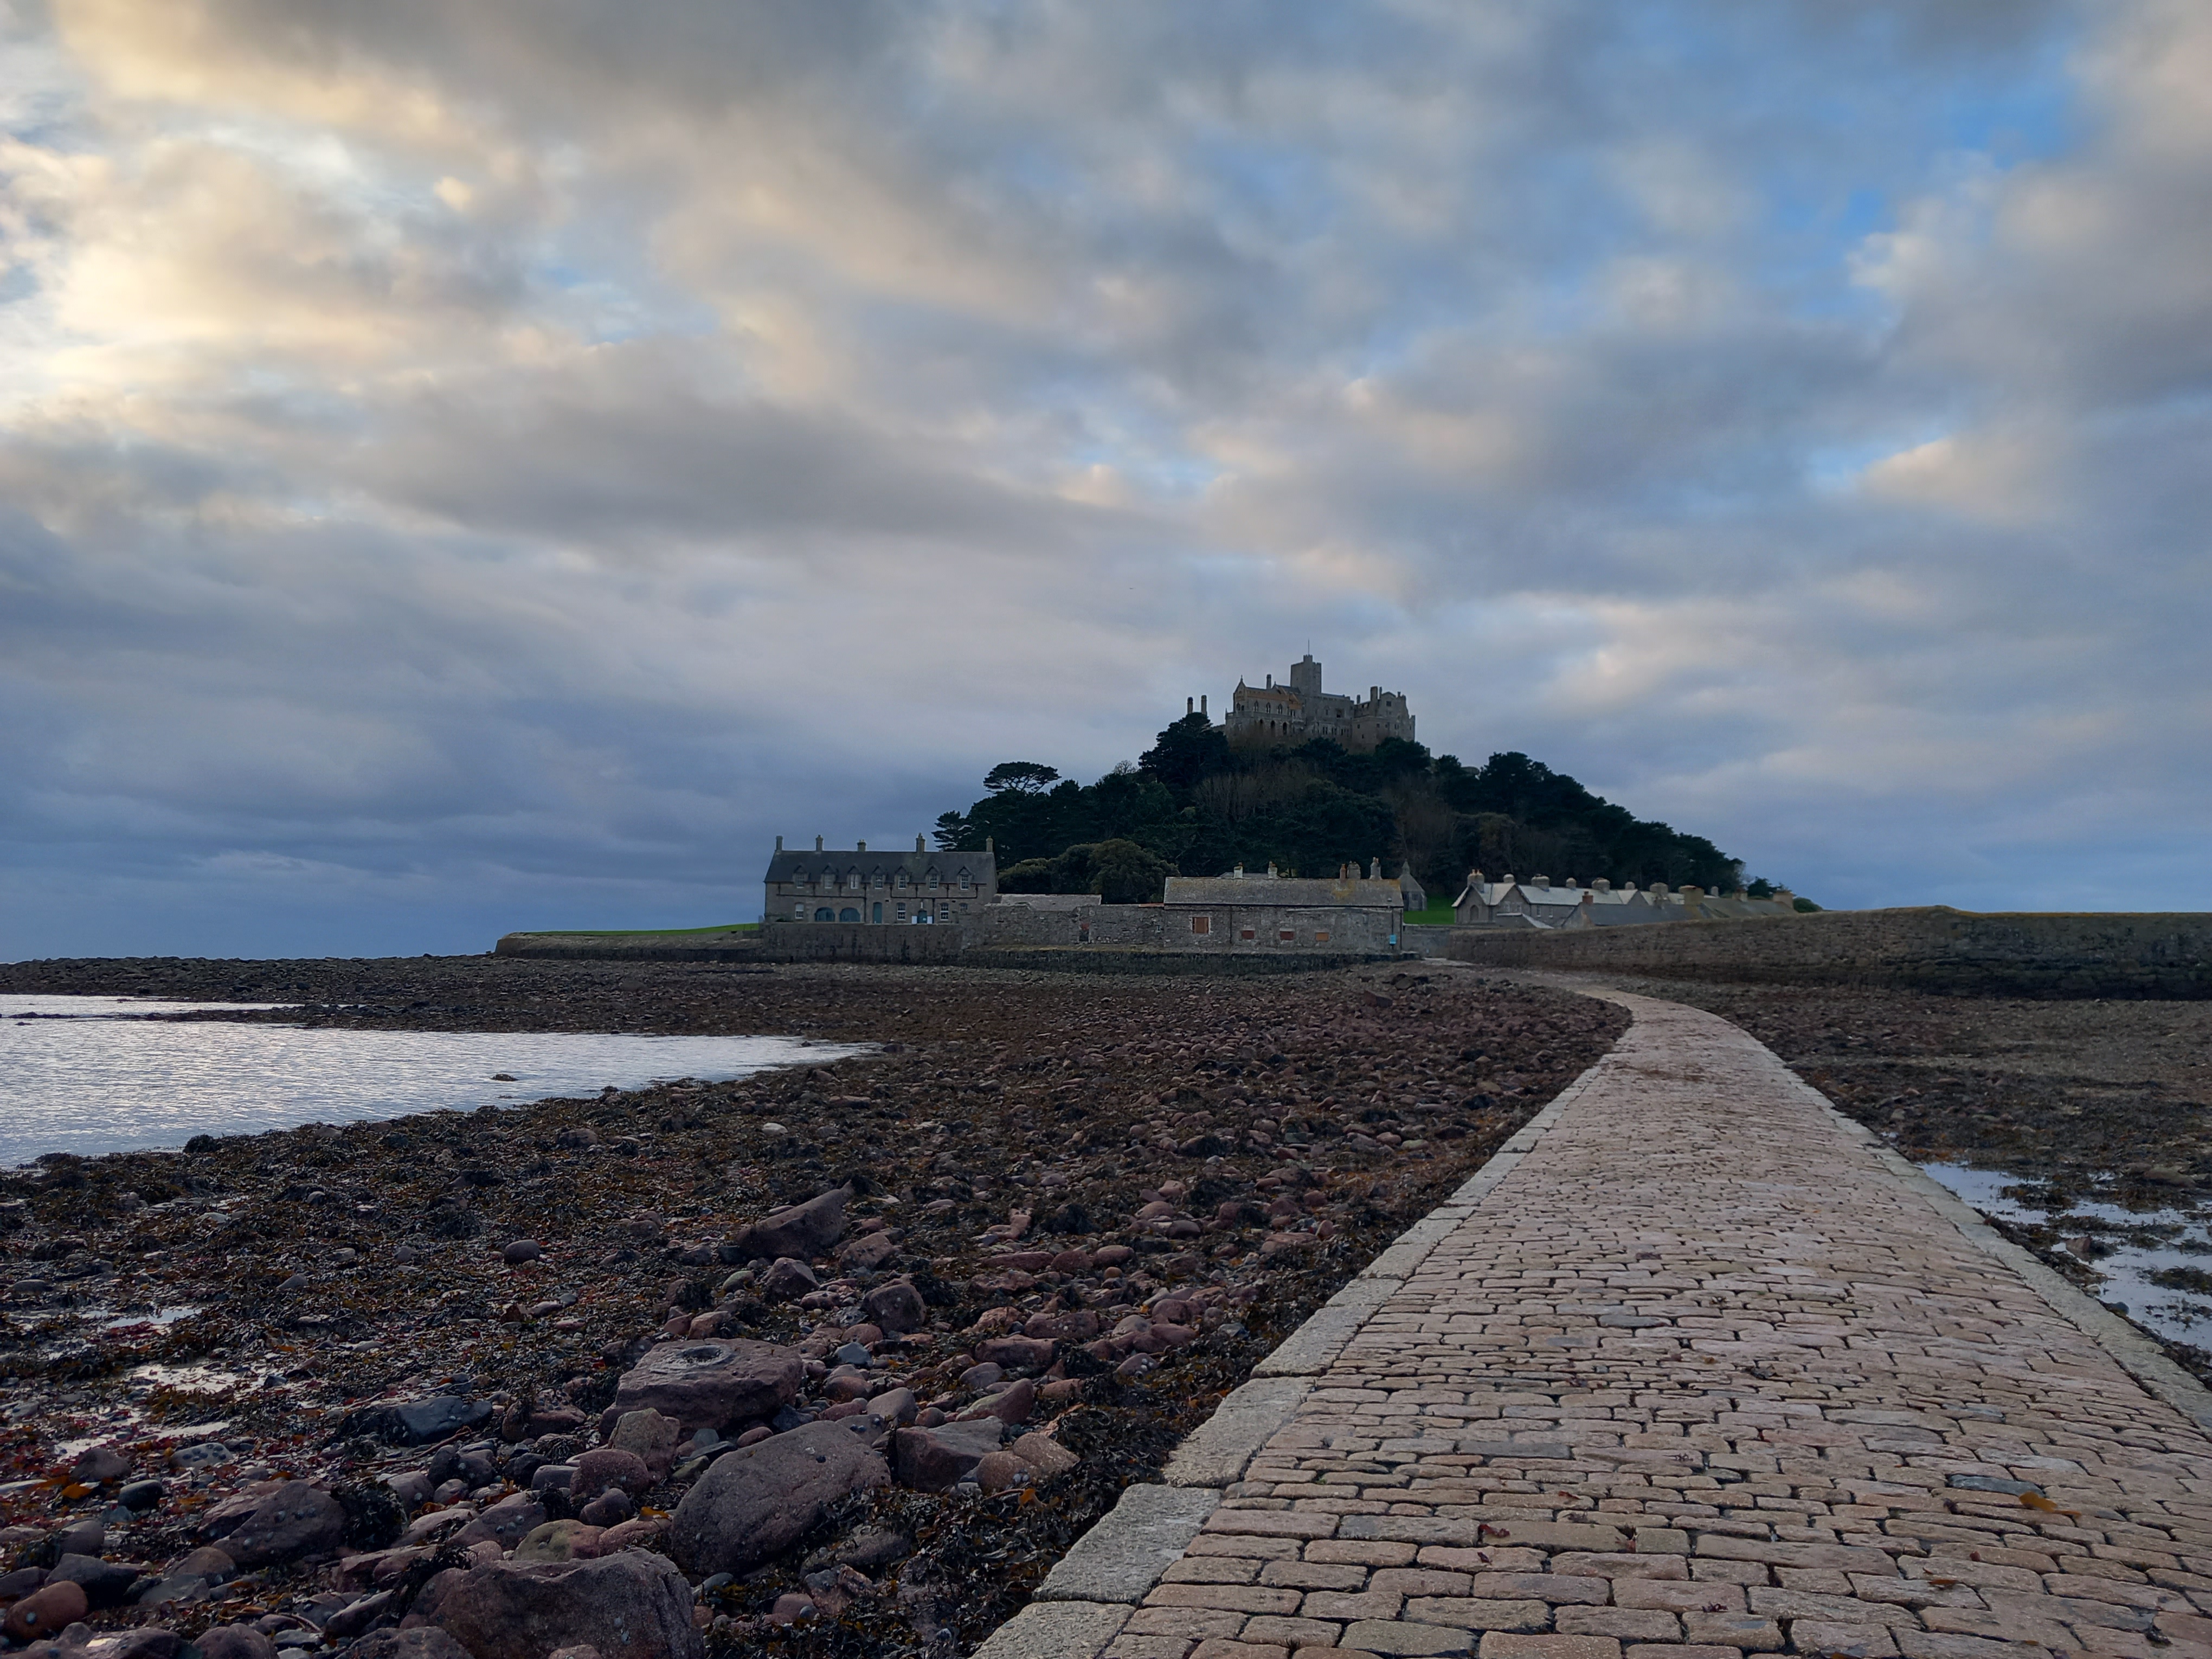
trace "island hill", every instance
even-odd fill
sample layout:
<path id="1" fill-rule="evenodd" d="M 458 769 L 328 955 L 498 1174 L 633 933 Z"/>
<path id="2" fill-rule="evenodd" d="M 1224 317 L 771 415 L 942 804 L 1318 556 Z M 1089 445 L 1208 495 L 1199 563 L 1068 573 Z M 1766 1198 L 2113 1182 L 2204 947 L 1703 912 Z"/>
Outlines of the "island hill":
<path id="1" fill-rule="evenodd" d="M 514 934 L 500 942 L 502 955 L 712 955 L 772 945 L 777 955 L 940 959 L 968 951 L 1115 945 L 1151 950 L 1376 955 L 1405 951 L 1408 923 L 1552 930 L 1674 920 L 1729 920 L 1817 908 L 1763 881 L 1744 884 L 1741 865 L 1706 839 L 1638 817 L 1524 754 L 1500 752 L 1476 768 L 1421 745 L 1407 699 L 1373 686 L 1364 699 L 1324 692 L 1319 664 L 1308 655 L 1284 683 L 1239 684 L 1218 723 L 1198 699 L 1140 757 L 1085 785 L 1037 761 L 1009 761 L 993 769 L 969 808 L 945 812 L 912 849 L 785 846 L 780 837 L 764 878 L 765 929 L 705 929 L 654 934 Z M 927 939 L 833 940 L 827 933 L 922 927 L 948 930 Z M 1515 877 L 1516 870 L 1588 873 Z"/>

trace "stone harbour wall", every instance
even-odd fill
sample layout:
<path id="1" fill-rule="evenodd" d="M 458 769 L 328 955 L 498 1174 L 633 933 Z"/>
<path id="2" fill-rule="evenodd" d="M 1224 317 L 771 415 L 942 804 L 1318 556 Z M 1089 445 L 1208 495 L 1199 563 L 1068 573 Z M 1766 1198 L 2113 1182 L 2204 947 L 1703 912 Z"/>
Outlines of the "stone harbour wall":
<path id="1" fill-rule="evenodd" d="M 1561 933 L 1538 933 L 1455 927 L 1430 951 L 1452 960 L 1489 966 L 1619 972 L 1650 977 L 1923 989 L 1965 994 L 2197 999 L 2212 997 L 2212 913 L 1968 913 L 1941 906 Z"/>
<path id="2" fill-rule="evenodd" d="M 950 962 L 981 951 L 1118 950 L 1176 956 L 1316 956 L 1360 960 L 1396 952 L 1397 912 L 1358 908 L 1298 908 L 1258 905 L 1176 907 L 1097 903 L 1066 908 L 1000 903 L 981 908 L 963 923 L 933 925 L 772 922 L 757 932 L 696 934 L 509 934 L 497 942 L 496 955 L 538 958 L 729 962 L 841 961 L 873 963 Z M 1194 916 L 1206 920 L 1205 932 L 1193 931 Z"/>

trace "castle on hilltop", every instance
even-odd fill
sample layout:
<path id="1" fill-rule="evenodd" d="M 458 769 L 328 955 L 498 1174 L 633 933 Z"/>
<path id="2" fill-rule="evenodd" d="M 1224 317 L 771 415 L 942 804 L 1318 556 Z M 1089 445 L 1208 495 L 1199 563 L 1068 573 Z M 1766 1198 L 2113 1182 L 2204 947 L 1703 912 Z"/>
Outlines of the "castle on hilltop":
<path id="1" fill-rule="evenodd" d="M 1369 752 L 1388 738 L 1415 739 L 1415 720 L 1404 696 L 1370 686 L 1366 700 L 1322 690 L 1322 665 L 1309 653 L 1291 668 L 1288 682 L 1279 684 L 1270 674 L 1262 688 L 1251 688 L 1240 678 L 1222 726 L 1229 744 L 1235 748 L 1293 747 L 1316 738 L 1328 738 L 1351 752 Z"/>

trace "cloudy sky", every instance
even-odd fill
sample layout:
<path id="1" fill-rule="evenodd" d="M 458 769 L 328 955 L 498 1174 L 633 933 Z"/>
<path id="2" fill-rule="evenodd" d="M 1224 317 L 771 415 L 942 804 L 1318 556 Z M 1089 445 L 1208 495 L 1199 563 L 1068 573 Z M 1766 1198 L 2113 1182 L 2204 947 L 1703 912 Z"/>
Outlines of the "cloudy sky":
<path id="1" fill-rule="evenodd" d="M 1205 1 L 860 0 L 0 0 L 0 956 L 474 951 L 511 927 L 678 925 L 753 915 L 769 837 L 908 838 L 1012 757 L 1090 776 L 1140 750 L 1188 696 L 1283 672 L 1310 640 L 1336 686 L 1401 688 L 1438 751 L 1524 750 L 1834 905 L 2212 908 L 2207 675 L 2212 442 L 2212 10 L 2197 0 Z"/>

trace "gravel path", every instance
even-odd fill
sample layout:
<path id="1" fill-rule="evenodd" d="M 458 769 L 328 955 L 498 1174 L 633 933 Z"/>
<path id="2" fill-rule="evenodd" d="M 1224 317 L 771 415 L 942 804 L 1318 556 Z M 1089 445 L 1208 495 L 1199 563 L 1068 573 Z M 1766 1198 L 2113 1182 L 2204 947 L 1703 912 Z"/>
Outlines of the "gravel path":
<path id="1" fill-rule="evenodd" d="M 2212 1438 L 2175 1405 L 2148 1392 L 2035 1285 L 1965 1231 L 1872 1142 L 1846 1128 L 1770 1052 L 1722 1019 L 1677 1005 L 1613 994 L 1638 1020 L 1627 1036 L 1547 1112 L 1504 1178 L 1426 1235 L 1436 1242 L 1311 1376 L 1294 1411 L 1220 1497 L 1158 1581 L 1119 1604 L 1037 1603 L 1024 1619 L 1064 1632 L 1050 1647 L 1025 1645 L 1019 1620 L 988 1650 L 1147 1659 L 1282 1659 L 1300 1651 L 1480 1655 L 1487 1659 L 1713 1659 L 1782 1650 L 1875 1659 L 2021 1659 L 2076 1651 L 2148 1659 L 2212 1656 Z M 2178 1372 L 2166 1394 L 2193 1403 Z"/>

